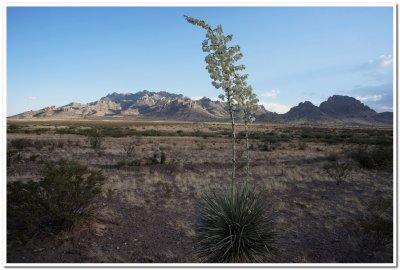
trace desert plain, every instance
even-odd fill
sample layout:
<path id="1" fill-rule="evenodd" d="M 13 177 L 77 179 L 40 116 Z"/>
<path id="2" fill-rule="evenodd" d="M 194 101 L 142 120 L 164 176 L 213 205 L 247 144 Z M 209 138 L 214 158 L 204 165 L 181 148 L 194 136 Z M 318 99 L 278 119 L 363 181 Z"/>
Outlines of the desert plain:
<path id="1" fill-rule="evenodd" d="M 7 263 L 199 263 L 194 253 L 197 206 L 205 192 L 229 188 L 231 169 L 231 148 L 230 127 L 229 123 L 209 122 L 104 120 L 7 120 L 7 183 L 40 180 L 47 163 L 62 160 L 75 160 L 91 169 L 101 171 L 106 180 L 97 202 L 98 206 L 94 214 L 82 220 L 71 229 L 55 233 L 39 233 L 27 240 L 7 235 Z M 388 127 L 255 123 L 250 126 L 250 175 L 248 182 L 265 199 L 265 210 L 273 217 L 276 233 L 277 252 L 270 263 L 393 263 L 393 231 L 388 224 L 393 226 L 393 129 Z M 242 127 L 239 123 L 237 143 L 237 181 L 242 184 L 246 179 L 246 150 Z M 327 173 L 327 167 L 335 168 L 337 164 L 348 164 L 351 169 L 339 179 L 333 174 Z M 90 135 L 94 129 L 98 137 Z"/>

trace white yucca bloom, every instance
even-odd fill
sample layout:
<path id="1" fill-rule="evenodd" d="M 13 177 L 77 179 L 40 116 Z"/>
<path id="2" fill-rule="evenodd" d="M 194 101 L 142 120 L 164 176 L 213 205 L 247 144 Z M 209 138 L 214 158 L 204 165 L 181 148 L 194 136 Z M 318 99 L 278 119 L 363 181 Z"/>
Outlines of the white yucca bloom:
<path id="1" fill-rule="evenodd" d="M 219 89 L 221 87 L 221 83 L 220 83 L 213 81 L 212 84 L 216 89 Z"/>
<path id="2" fill-rule="evenodd" d="M 234 60 L 236 61 L 240 60 L 243 56 L 243 54 L 241 53 L 237 53 L 239 54 L 234 55 Z"/>

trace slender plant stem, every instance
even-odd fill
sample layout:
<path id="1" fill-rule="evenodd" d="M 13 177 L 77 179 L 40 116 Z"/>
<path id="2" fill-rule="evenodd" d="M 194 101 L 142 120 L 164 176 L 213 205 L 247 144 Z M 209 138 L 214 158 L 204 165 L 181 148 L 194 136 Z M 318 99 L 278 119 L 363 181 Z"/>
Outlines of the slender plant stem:
<path id="1" fill-rule="evenodd" d="M 232 98 L 229 94 L 227 100 L 228 100 L 229 112 L 231 120 L 232 136 L 232 172 L 231 177 L 232 177 L 231 181 L 232 199 L 233 200 L 234 199 L 235 185 L 235 181 L 236 161 L 236 141 L 235 122 L 233 113 L 232 102 Z"/>
<path id="2" fill-rule="evenodd" d="M 245 113 L 244 121 L 245 127 L 246 146 L 247 158 L 247 162 L 246 171 L 247 171 L 246 184 L 245 182 L 246 186 L 247 186 L 250 175 L 250 162 L 249 147 L 249 143 L 248 128 L 247 113 Z"/>

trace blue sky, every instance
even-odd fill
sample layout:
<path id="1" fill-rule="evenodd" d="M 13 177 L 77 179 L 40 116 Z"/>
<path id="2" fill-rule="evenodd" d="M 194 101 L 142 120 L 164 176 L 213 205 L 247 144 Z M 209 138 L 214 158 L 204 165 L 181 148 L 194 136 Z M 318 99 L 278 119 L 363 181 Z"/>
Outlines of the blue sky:
<path id="1" fill-rule="evenodd" d="M 112 92 L 167 91 L 185 95 L 189 97 L 216 97 L 221 93 L 213 87 L 206 69 L 201 44 L 205 37 L 204 31 L 187 23 L 182 15 L 187 15 L 203 19 L 213 25 L 221 24 L 226 34 L 233 33 L 232 45 L 239 44 L 245 57 L 240 62 L 246 65 L 250 83 L 261 101 L 269 110 L 283 113 L 300 102 L 308 100 L 318 105 L 333 94 L 354 96 L 378 112 L 392 110 L 393 96 L 393 12 L 391 7 L 78 7 L 7 7 L 7 116 L 52 105 L 61 106 L 73 101 L 85 103 L 94 101 Z"/>

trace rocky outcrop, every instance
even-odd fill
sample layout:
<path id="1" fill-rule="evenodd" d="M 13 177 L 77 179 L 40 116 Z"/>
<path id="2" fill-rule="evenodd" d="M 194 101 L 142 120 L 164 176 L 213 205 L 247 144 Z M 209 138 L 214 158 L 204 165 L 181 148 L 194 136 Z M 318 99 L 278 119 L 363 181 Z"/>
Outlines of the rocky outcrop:
<path id="1" fill-rule="evenodd" d="M 129 93 L 121 94 L 115 92 L 104 97 L 97 101 L 91 103 L 85 104 L 73 102 L 61 107 L 50 106 L 40 110 L 25 112 L 10 118 L 64 118 L 127 117 L 137 119 L 168 119 L 202 121 L 225 121 L 229 119 L 226 103 L 219 101 L 214 101 L 206 97 L 199 100 L 193 100 L 184 96 L 163 91 L 159 92 L 152 92 L 145 90 L 135 93 Z M 334 95 L 327 100 L 321 103 L 318 107 L 308 101 L 302 102 L 297 105 L 284 114 L 279 114 L 267 111 L 261 104 L 255 115 L 256 121 L 264 122 L 325 123 L 351 123 L 374 124 L 378 123 L 385 124 L 392 124 L 393 120 L 393 112 L 376 113 L 376 112 L 353 97 Z"/>

